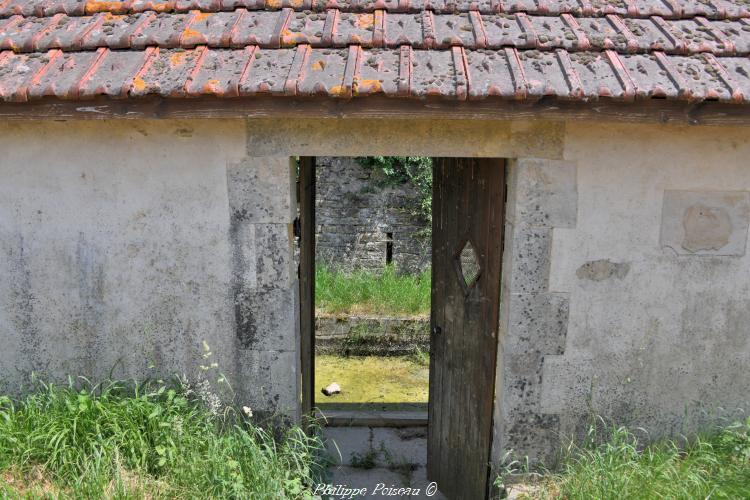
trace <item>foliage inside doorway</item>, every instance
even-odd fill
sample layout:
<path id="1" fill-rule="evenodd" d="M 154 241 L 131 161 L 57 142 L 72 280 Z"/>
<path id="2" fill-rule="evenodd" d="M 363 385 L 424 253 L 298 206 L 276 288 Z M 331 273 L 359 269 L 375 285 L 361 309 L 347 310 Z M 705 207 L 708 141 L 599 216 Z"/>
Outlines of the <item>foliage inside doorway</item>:
<path id="1" fill-rule="evenodd" d="M 433 161 L 431 157 L 390 157 L 375 156 L 371 157 L 360 157 L 356 159 L 363 167 L 378 170 L 383 174 L 384 184 L 396 185 L 410 182 L 420 194 L 420 200 L 418 212 L 414 214 L 421 217 L 427 222 L 426 233 L 430 233 L 431 228 L 432 198 L 432 173 Z"/>

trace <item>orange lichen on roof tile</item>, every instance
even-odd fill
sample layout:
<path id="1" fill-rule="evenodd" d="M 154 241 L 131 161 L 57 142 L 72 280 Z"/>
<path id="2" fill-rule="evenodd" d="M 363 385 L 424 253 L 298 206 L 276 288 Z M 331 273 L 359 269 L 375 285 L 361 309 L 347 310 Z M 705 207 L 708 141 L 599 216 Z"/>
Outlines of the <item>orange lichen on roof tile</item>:
<path id="1" fill-rule="evenodd" d="M 210 94 L 219 95 L 224 94 L 224 91 L 221 87 L 221 82 L 216 79 L 210 79 L 202 86 L 201 91 L 202 94 Z"/>
<path id="2" fill-rule="evenodd" d="M 374 24 L 374 14 L 358 14 L 356 17 L 356 26 L 360 29 L 366 30 L 371 28 Z"/>
<path id="3" fill-rule="evenodd" d="M 182 34 L 182 40 L 186 40 L 192 38 L 199 38 L 203 37 L 203 33 L 197 31 L 192 28 L 195 24 L 206 20 L 208 18 L 213 15 L 212 13 L 194 12 L 193 17 L 191 21 Z"/>
<path id="4" fill-rule="evenodd" d="M 171 67 L 176 67 L 181 65 L 185 63 L 185 59 L 187 59 L 191 52 L 181 50 L 175 52 L 171 54 L 169 58 Z"/>
<path id="5" fill-rule="evenodd" d="M 119 1 L 86 1 L 85 12 L 88 16 L 94 14 L 101 12 L 119 13 L 118 14 L 127 12 L 127 3 Z"/>
<path id="6" fill-rule="evenodd" d="M 104 19 L 103 20 L 104 23 L 109 22 L 118 22 L 128 17 L 127 14 L 119 14 L 108 11 L 102 14 Z"/>
<path id="7" fill-rule="evenodd" d="M 329 89 L 328 93 L 332 96 L 337 97 L 351 97 L 351 89 L 350 89 L 343 85 L 335 85 Z"/>
<path id="8" fill-rule="evenodd" d="M 382 92 L 382 83 L 380 80 L 372 79 L 359 79 L 354 81 L 353 86 L 353 90 L 354 94 L 366 94 L 377 93 Z"/>
<path id="9" fill-rule="evenodd" d="M 146 83 L 143 79 L 143 78 L 139 76 L 134 79 L 132 84 L 132 88 L 138 92 L 142 92 L 146 87 Z"/>
<path id="10" fill-rule="evenodd" d="M 300 44 L 308 43 L 308 36 L 304 33 L 291 31 L 291 30 L 286 29 L 282 31 L 281 38 L 281 45 L 284 47 L 294 47 Z"/>

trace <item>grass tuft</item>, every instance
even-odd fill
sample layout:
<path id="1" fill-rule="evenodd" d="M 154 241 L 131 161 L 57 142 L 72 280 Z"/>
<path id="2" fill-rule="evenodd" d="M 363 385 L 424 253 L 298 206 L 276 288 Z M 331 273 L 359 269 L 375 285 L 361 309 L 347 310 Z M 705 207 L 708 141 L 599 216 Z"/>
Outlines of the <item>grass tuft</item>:
<path id="1" fill-rule="evenodd" d="M 0 397 L 0 497 L 99 498 L 303 498 L 322 468 L 317 461 L 324 448 L 318 438 L 309 437 L 299 428 L 280 430 L 277 436 L 242 419 L 215 415 L 180 385 L 172 387 L 162 384 L 131 385 L 119 381 L 101 385 L 84 384 L 85 388 L 40 384 L 35 392 L 19 400 Z"/>
<path id="2" fill-rule="evenodd" d="M 560 472 L 548 475 L 534 491 L 533 498 L 596 499 L 623 499 L 642 500 L 658 498 L 681 499 L 731 499 L 750 498 L 750 419 L 727 426 L 712 434 L 700 436 L 681 446 L 673 440 L 663 440 L 644 446 L 634 433 L 623 427 L 611 427 L 603 440 L 597 433 L 597 426 L 591 426 L 585 445 L 569 445 L 565 451 Z"/>
<path id="3" fill-rule="evenodd" d="M 417 275 L 399 275 L 392 266 L 387 266 L 382 274 L 378 275 L 368 271 L 357 271 L 349 273 L 330 270 L 324 266 L 318 266 L 316 270 L 315 297 L 318 312 L 328 314 L 366 314 L 387 316 L 398 315 L 425 316 L 429 314 L 430 306 L 431 278 L 429 270 Z"/>

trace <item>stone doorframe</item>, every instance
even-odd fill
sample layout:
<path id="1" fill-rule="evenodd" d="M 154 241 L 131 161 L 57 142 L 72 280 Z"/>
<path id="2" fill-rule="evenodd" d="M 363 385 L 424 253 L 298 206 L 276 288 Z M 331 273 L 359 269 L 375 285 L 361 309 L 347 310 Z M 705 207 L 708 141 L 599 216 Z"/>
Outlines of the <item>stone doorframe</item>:
<path id="1" fill-rule="evenodd" d="M 519 122 L 464 120 L 411 120 L 307 119 L 295 120 L 253 119 L 247 121 L 247 157 L 238 165 L 230 166 L 228 177 L 234 253 L 237 261 L 263 253 L 256 273 L 236 275 L 234 287 L 241 367 L 247 362 L 247 380 L 254 376 L 263 386 L 261 405 L 297 420 L 300 416 L 300 346 L 298 281 L 294 257 L 292 224 L 296 215 L 295 174 L 290 164 L 291 156 L 338 156 L 401 155 L 490 157 L 510 159 L 499 333 L 492 454 L 494 464 L 508 452 L 549 463 L 558 447 L 559 416 L 542 411 L 541 389 L 544 358 L 563 354 L 567 329 L 568 294 L 550 292 L 548 285 L 550 251 L 554 229 L 576 226 L 577 197 L 575 164 L 563 160 L 565 124 L 561 122 Z"/>

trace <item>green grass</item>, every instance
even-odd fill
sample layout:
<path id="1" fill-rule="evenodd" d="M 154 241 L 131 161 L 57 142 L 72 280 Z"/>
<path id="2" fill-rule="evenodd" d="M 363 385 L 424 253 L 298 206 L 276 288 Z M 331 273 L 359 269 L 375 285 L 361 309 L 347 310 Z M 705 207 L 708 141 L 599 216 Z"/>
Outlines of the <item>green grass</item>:
<path id="1" fill-rule="evenodd" d="M 257 498 L 262 499 L 309 498 L 308 489 L 323 467 L 316 459 L 323 453 L 320 439 L 308 437 L 300 428 L 269 431 L 253 425 L 248 417 L 239 417 L 231 412 L 213 412 L 201 402 L 200 388 L 159 384 L 135 386 L 115 382 L 104 385 L 92 386 L 84 382 L 85 389 L 39 384 L 36 391 L 20 400 L 0 396 L 0 498 Z"/>
<path id="2" fill-rule="evenodd" d="M 409 275 L 400 275 L 389 265 L 380 276 L 368 271 L 358 271 L 347 273 L 330 270 L 323 266 L 318 266 L 316 270 L 315 297 L 317 312 L 327 314 L 356 314 L 424 316 L 429 314 L 430 306 L 430 271 L 428 270 L 417 276 Z"/>
<path id="3" fill-rule="evenodd" d="M 614 428 L 609 431 L 606 442 L 598 444 L 595 427 L 589 432 L 588 444 L 581 447 L 571 445 L 566 449 L 561 472 L 548 475 L 533 497 L 537 498 L 645 500 L 658 498 L 669 499 L 750 499 L 750 419 L 727 426 L 713 434 L 703 435 L 680 447 L 675 441 L 664 440 L 643 447 L 634 433 L 624 428 Z"/>

